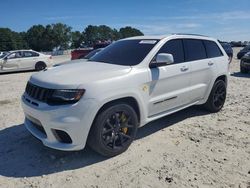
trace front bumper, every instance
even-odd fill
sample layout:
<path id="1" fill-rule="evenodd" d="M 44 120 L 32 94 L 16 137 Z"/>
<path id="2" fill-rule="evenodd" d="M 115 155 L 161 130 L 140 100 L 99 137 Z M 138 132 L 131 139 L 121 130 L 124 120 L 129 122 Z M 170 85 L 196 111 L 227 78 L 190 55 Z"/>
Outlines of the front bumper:
<path id="1" fill-rule="evenodd" d="M 250 59 L 242 59 L 240 64 L 242 64 L 240 66 L 250 70 Z"/>
<path id="2" fill-rule="evenodd" d="M 51 106 L 47 105 L 46 103 L 42 103 L 31 98 L 24 93 L 22 97 L 22 106 L 25 116 L 25 121 L 24 123 L 26 127 L 31 133 L 33 135 L 40 140 L 41 140 L 44 145 L 55 149 L 68 151 L 79 150 L 83 149 L 85 146 L 90 128 L 97 112 L 98 111 L 97 104 L 94 99 L 89 99 L 81 100 L 73 105 Z"/>

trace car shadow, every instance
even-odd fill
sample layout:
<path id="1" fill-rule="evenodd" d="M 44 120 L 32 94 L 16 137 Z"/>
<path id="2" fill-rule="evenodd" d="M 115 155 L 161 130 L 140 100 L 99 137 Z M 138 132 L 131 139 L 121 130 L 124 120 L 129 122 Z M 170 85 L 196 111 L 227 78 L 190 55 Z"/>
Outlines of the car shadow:
<path id="1" fill-rule="evenodd" d="M 20 73 L 24 73 L 28 72 L 26 73 L 31 72 L 38 72 L 35 70 L 22 70 L 24 71 L 19 71 L 5 72 L 0 72 L 0 75 L 15 74 Z"/>
<path id="2" fill-rule="evenodd" d="M 71 170 L 85 167 L 109 159 L 96 153 L 87 147 L 83 151 L 69 152 L 65 152 L 51 149 L 44 146 L 26 130 L 23 124 L 15 125 L 0 131 L 0 175 L 2 176 L 19 178 L 22 177 L 32 177 L 46 175 L 68 170 Z M 208 113 L 200 110 L 194 107 L 184 110 L 165 117 L 152 122 L 138 129 L 138 133 L 136 139 L 140 139 L 150 135 L 160 130 L 173 125 L 188 118 L 195 116 L 205 115 Z"/>
<path id="3" fill-rule="evenodd" d="M 250 73 L 243 73 L 239 72 L 235 72 L 230 75 L 234 77 L 239 77 L 250 78 Z"/>

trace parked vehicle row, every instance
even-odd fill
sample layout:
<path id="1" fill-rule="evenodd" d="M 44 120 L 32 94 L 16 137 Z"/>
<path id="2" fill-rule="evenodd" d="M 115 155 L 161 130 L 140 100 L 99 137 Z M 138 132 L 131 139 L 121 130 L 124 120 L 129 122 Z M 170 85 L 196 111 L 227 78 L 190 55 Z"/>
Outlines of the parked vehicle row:
<path id="1" fill-rule="evenodd" d="M 13 51 L 7 52 L 1 56 L 0 57 L 0 73 L 7 72 L 19 71 L 28 70 L 38 70 L 36 71 L 42 70 L 51 65 L 52 57 L 49 55 L 45 55 L 41 53 L 31 50 L 15 50 L 17 51 Z"/>
<path id="2" fill-rule="evenodd" d="M 230 43 L 224 42 L 220 42 L 220 43 L 224 49 L 227 54 L 229 58 L 229 63 L 231 63 L 233 56 L 233 50 Z"/>
<path id="3" fill-rule="evenodd" d="M 145 125 L 149 122 L 193 105 L 202 105 L 211 112 L 219 112 L 223 106 L 226 98 L 228 74 L 228 56 L 217 40 L 204 36 L 175 34 L 167 36 L 143 36 L 124 39 L 114 42 L 84 63 L 73 63 L 66 66 L 59 66 L 33 74 L 29 80 L 22 98 L 22 106 L 24 111 L 26 128 L 46 146 L 61 150 L 82 150 L 87 143 L 92 149 L 105 156 L 112 156 L 117 155 L 125 151 L 135 138 L 138 127 Z"/>

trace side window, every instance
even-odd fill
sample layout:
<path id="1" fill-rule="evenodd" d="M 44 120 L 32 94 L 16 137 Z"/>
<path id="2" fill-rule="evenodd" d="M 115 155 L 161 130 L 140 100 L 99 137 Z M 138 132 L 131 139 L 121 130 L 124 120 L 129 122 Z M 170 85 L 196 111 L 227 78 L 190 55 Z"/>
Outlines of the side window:
<path id="1" fill-rule="evenodd" d="M 10 54 L 9 54 L 7 58 L 10 59 L 21 58 L 22 56 L 21 52 L 14 52 Z"/>
<path id="2" fill-rule="evenodd" d="M 35 52 L 31 52 L 33 57 L 35 57 L 39 56 L 39 54 Z"/>
<path id="3" fill-rule="evenodd" d="M 32 52 L 28 51 L 24 51 L 23 53 L 23 57 L 32 57 L 32 55 L 33 57 Z"/>
<path id="4" fill-rule="evenodd" d="M 34 57 L 39 56 L 39 54 L 31 51 L 24 51 L 23 53 L 23 57 Z"/>
<path id="5" fill-rule="evenodd" d="M 7 58 L 8 59 L 14 59 L 15 57 L 15 53 L 12 53 L 8 55 Z"/>
<path id="6" fill-rule="evenodd" d="M 212 41 L 204 41 L 204 43 L 205 45 L 208 58 L 218 57 L 223 55 L 220 49 L 216 43 Z"/>
<path id="7" fill-rule="evenodd" d="M 167 53 L 172 54 L 174 59 L 174 63 L 179 63 L 184 62 L 184 54 L 182 40 L 180 39 L 173 39 L 175 40 L 171 40 L 167 42 L 166 41 L 166 45 L 165 43 L 158 52 L 159 53 Z"/>
<path id="8" fill-rule="evenodd" d="M 206 51 L 202 41 L 201 40 L 193 39 L 184 39 L 184 45 L 186 61 L 191 61 L 205 59 L 207 58 Z"/>

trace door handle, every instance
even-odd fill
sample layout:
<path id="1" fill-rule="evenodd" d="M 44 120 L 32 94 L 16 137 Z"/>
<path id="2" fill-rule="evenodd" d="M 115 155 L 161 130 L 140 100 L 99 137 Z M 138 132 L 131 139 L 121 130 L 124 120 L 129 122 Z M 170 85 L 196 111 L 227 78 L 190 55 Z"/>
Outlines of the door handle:
<path id="1" fill-rule="evenodd" d="M 183 67 L 182 67 L 179 69 L 183 72 L 188 70 L 189 68 L 185 66 Z"/>
<path id="2" fill-rule="evenodd" d="M 208 65 L 211 66 L 215 63 L 212 62 L 208 62 Z"/>

